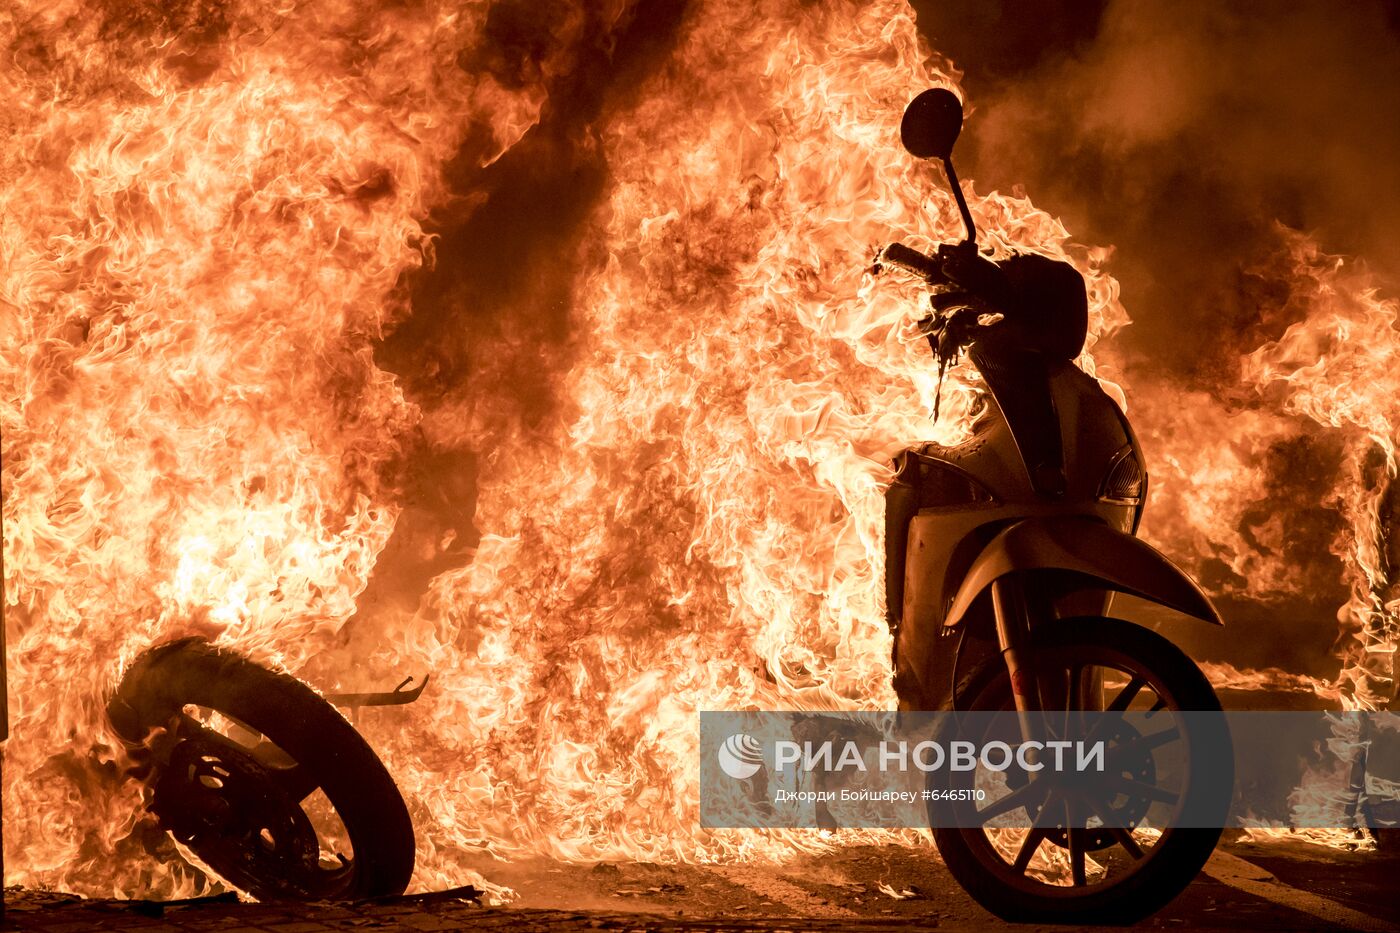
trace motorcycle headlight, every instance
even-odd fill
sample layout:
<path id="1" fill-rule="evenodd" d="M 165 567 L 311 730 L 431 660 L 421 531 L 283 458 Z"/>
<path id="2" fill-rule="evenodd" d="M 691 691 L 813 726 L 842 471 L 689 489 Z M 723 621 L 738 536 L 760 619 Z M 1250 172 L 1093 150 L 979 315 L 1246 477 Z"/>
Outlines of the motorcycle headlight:
<path id="1" fill-rule="evenodd" d="M 1100 486 L 1099 498 L 1106 501 L 1125 504 L 1137 504 L 1142 500 L 1146 482 L 1146 474 L 1141 465 L 1135 449 L 1131 444 L 1126 444 L 1113 458 Z"/>

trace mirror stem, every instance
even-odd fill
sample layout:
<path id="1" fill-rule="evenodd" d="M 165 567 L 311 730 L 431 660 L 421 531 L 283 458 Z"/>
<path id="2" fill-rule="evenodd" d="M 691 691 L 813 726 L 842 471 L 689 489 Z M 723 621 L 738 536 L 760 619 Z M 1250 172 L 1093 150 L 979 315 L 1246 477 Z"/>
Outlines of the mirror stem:
<path id="1" fill-rule="evenodd" d="M 958 205 L 966 232 L 965 244 L 976 244 L 976 231 L 972 217 L 950 158 L 944 158 L 942 161 L 949 185 Z"/>

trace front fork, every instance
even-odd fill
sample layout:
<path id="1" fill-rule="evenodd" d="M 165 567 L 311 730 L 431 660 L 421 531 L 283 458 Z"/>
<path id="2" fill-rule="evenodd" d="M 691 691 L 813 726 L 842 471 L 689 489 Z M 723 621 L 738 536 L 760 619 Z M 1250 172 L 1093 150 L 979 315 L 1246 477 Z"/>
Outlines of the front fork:
<path id="1" fill-rule="evenodd" d="M 1041 738 L 1043 730 L 1041 697 L 1030 655 L 1031 619 L 1027 596 L 1020 582 L 1011 577 L 1003 576 L 993 581 L 991 590 L 996 632 L 1001 653 L 1009 674 L 1012 694 L 1023 741 L 1029 742 Z"/>
<path id="2" fill-rule="evenodd" d="M 1022 743 L 1035 743 L 1026 757 L 1029 762 L 1039 758 L 1035 753 L 1053 733 L 1052 722 L 1058 719 L 1057 710 L 1064 710 L 1064 733 L 1058 737 L 1066 740 L 1071 733 L 1071 719 L 1076 711 L 1104 709 L 1102 681 L 1089 666 L 1077 666 L 1072 660 L 1067 671 L 1048 669 L 1033 656 L 1031 624 L 1051 622 L 1055 612 L 1042 592 L 1027 591 L 1023 578 L 1008 574 L 992 581 L 991 595 L 999 647 L 1008 672 Z M 1058 825 L 1068 828 L 1071 849 L 1083 845 L 1083 803 L 1050 785 L 1041 800 L 1035 819 L 1039 821 L 1047 815 L 1056 819 Z"/>
<path id="3" fill-rule="evenodd" d="M 1037 761 L 1039 756 L 1035 753 L 1049 736 L 1049 725 L 1045 717 L 1045 703 L 1051 699 L 1045 696 L 1033 662 L 1031 643 L 1032 605 L 1022 581 L 1013 576 L 1003 576 L 992 582 L 991 593 L 997 637 L 1002 656 L 1007 667 L 1022 743 L 1033 743 L 1026 760 Z M 1057 825 L 1072 826 L 1076 814 L 1071 803 L 1062 799 L 1052 801 L 1053 791 L 1047 791 L 1034 815 L 1038 822 L 1047 812 L 1070 821 Z M 1035 610 L 1049 608 L 1036 605 Z"/>
<path id="4" fill-rule="evenodd" d="M 1053 710 L 1095 711 L 1104 709 L 1103 681 L 1092 665 L 1071 665 L 1067 672 L 1062 666 L 1051 672 L 1036 663 L 1032 646 L 1032 624 L 1053 622 L 1060 617 L 1051 601 L 1043 592 L 1027 589 L 1021 577 L 1007 575 L 997 579 L 990 585 L 998 644 L 1010 676 L 1013 695 L 1018 713 L 1047 714 Z M 1085 592 L 1080 602 L 1069 607 L 1072 615 L 1099 615 L 1107 606 L 1107 594 Z"/>

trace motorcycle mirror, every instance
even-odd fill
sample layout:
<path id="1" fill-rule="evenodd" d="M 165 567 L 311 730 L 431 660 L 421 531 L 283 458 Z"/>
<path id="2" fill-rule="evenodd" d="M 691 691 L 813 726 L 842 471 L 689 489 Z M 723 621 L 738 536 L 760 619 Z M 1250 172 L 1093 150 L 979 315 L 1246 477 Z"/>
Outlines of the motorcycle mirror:
<path id="1" fill-rule="evenodd" d="M 963 120 L 962 102 L 947 88 L 932 88 L 921 93 L 912 100 L 905 110 L 901 125 L 901 141 L 908 152 L 918 158 L 924 159 L 937 158 L 947 162 L 961 129 Z"/>
<path id="2" fill-rule="evenodd" d="M 906 150 L 917 158 L 926 159 L 937 158 L 941 160 L 965 227 L 967 244 L 976 244 L 976 229 L 951 161 L 951 151 L 961 131 L 963 120 L 963 110 L 961 100 L 947 88 L 931 88 L 917 95 L 906 108 L 901 124 L 901 140 Z"/>

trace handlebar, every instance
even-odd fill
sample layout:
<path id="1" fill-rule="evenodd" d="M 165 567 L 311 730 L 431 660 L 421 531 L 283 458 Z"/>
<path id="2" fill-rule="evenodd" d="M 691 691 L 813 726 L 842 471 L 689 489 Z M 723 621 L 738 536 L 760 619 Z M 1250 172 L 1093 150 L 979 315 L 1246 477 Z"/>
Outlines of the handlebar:
<path id="1" fill-rule="evenodd" d="M 897 242 L 885 247 L 877 256 L 876 267 L 888 265 L 917 275 L 930 285 L 948 285 L 972 294 L 993 307 L 998 308 L 1005 306 L 1011 297 L 1004 275 L 996 263 L 979 253 L 974 243 L 966 243 L 940 245 L 932 257 Z"/>
<path id="2" fill-rule="evenodd" d="M 919 276 L 932 284 L 942 283 L 947 280 L 941 263 L 937 257 L 929 256 L 903 244 L 898 242 L 887 245 L 880 253 L 877 262 L 895 267 Z"/>

